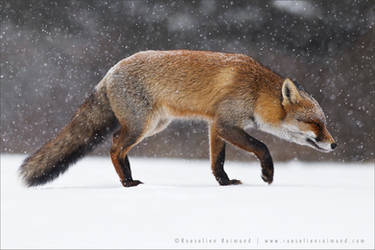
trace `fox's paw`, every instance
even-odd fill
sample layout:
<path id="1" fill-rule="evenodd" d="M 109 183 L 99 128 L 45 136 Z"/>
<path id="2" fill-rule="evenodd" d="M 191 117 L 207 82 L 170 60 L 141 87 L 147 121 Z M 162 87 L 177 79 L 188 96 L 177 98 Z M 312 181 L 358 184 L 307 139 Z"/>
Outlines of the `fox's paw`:
<path id="1" fill-rule="evenodd" d="M 138 180 L 132 180 L 130 181 L 121 181 L 122 185 L 125 187 L 131 187 L 136 186 L 140 184 L 142 184 L 144 183 Z"/>
<path id="2" fill-rule="evenodd" d="M 235 179 L 229 180 L 230 179 L 225 180 L 221 179 L 220 181 L 219 179 L 219 184 L 224 186 L 231 185 L 238 185 L 243 183 L 239 180 Z"/>
<path id="3" fill-rule="evenodd" d="M 271 184 L 273 182 L 273 178 L 274 172 L 273 168 L 263 168 L 262 171 L 262 176 L 261 176 L 263 181 L 269 184 Z"/>

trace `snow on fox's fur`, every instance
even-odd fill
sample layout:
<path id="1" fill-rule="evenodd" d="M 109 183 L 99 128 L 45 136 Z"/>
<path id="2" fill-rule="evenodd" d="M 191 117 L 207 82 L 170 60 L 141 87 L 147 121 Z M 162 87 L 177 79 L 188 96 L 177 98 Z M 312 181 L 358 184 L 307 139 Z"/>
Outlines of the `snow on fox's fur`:
<path id="1" fill-rule="evenodd" d="M 266 145 L 246 133 L 243 128 L 253 127 L 275 135 L 287 140 L 325 152 L 331 151 L 336 145 L 326 126 L 325 116 L 317 101 L 304 91 L 298 88 L 290 79 L 281 77 L 249 57 L 241 54 L 230 54 L 213 52 L 180 50 L 178 51 L 147 51 L 138 53 L 122 60 L 112 67 L 96 87 L 93 93 L 76 112 L 71 121 L 59 133 L 56 137 L 48 142 L 25 160 L 20 169 L 21 175 L 28 186 L 43 184 L 54 179 L 62 173 L 74 162 L 91 150 L 109 134 L 119 127 L 113 136 L 113 144 L 110 152 L 112 161 L 124 187 L 139 185 L 141 181 L 133 180 L 127 155 L 131 148 L 146 137 L 151 136 L 165 129 L 174 118 L 192 118 L 205 119 L 209 124 L 211 169 L 220 185 L 240 184 L 240 180 L 231 180 L 224 171 L 225 145 L 229 143 L 256 155 L 261 163 L 263 180 L 269 183 L 273 181 L 273 162 Z"/>

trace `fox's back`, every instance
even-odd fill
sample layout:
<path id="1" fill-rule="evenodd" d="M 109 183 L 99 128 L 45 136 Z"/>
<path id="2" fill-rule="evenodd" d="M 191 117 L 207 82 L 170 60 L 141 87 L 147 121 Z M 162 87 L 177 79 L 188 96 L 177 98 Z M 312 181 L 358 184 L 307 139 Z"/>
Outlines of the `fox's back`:
<path id="1" fill-rule="evenodd" d="M 133 88 L 138 90 L 144 87 L 142 91 L 150 95 L 154 106 L 165 106 L 177 112 L 181 111 L 195 113 L 204 113 L 209 116 L 214 115 L 217 104 L 225 98 L 228 99 L 232 95 L 236 95 L 238 91 L 247 92 L 255 92 L 257 88 L 256 83 L 252 83 L 253 77 L 265 68 L 250 57 L 240 54 L 232 54 L 215 52 L 199 51 L 175 50 L 177 51 L 148 51 L 137 53 L 119 62 L 111 74 L 121 78 L 125 88 Z"/>
<path id="2" fill-rule="evenodd" d="M 176 51 L 147 51 L 138 53 L 123 60 L 121 64 L 122 68 L 135 74 L 144 77 L 144 83 L 152 85 L 154 84 L 167 86 L 172 89 L 185 88 L 198 90 L 205 87 L 219 84 L 224 81 L 228 84 L 228 78 L 233 78 L 239 67 L 248 67 L 250 63 L 254 62 L 250 57 L 239 54 L 230 54 L 213 52 L 195 51 L 178 50 Z"/>

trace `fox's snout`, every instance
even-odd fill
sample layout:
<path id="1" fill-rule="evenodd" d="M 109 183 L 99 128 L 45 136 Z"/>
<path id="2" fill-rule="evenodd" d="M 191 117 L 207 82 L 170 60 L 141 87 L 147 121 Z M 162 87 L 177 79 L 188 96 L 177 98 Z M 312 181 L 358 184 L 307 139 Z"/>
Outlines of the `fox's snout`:
<path id="1" fill-rule="evenodd" d="M 333 151 L 337 146 L 337 144 L 333 138 L 328 131 L 324 128 L 322 132 L 321 131 L 320 136 L 314 138 L 309 136 L 306 139 L 307 145 L 319 151 L 327 153 Z"/>
<path id="2" fill-rule="evenodd" d="M 333 151 L 337 146 L 337 143 L 336 142 L 326 128 L 325 129 L 324 128 L 325 132 L 324 134 L 326 135 L 330 150 L 329 148 L 329 151 Z"/>

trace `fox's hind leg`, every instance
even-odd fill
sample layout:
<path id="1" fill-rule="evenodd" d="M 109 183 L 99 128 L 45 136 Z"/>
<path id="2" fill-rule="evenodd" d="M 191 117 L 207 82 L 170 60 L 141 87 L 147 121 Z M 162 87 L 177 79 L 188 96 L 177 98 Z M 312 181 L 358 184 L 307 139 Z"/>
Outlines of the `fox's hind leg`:
<path id="1" fill-rule="evenodd" d="M 224 170 L 225 152 L 225 143 L 217 134 L 216 129 L 214 125 L 211 125 L 210 128 L 210 156 L 211 166 L 212 172 L 216 179 L 220 185 L 226 185 L 241 184 L 241 181 L 234 179 L 230 180 L 228 176 Z"/>
<path id="2" fill-rule="evenodd" d="M 136 186 L 143 183 L 138 180 L 133 180 L 132 176 L 129 162 L 127 154 L 131 148 L 139 142 L 141 138 L 141 132 L 131 131 L 123 127 L 113 135 L 113 142 L 110 153 L 113 164 L 123 186 L 126 187 Z"/>
<path id="3" fill-rule="evenodd" d="M 124 66 L 124 67 L 113 69 L 106 80 L 106 92 L 113 112 L 121 125 L 121 130 L 114 134 L 113 143 L 111 150 L 111 158 L 123 186 L 127 187 L 139 185 L 141 181 L 133 180 L 127 155 L 130 150 L 146 136 L 153 127 L 156 122 L 153 113 L 155 112 L 153 99 L 150 97 L 145 89 L 144 84 L 141 80 Z"/>

